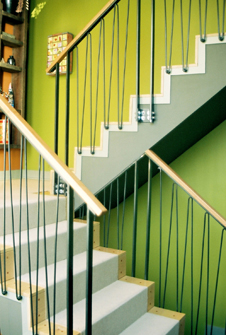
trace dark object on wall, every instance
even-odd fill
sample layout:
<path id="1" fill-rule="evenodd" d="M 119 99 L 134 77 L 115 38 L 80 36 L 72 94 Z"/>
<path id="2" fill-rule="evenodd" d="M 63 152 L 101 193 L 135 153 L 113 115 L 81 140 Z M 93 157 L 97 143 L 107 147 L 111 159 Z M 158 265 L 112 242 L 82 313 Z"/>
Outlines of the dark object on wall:
<path id="1" fill-rule="evenodd" d="M 14 14 L 16 15 L 16 11 L 18 3 L 18 0 L 2 0 L 3 6 L 3 10 L 9 13 Z"/>
<path id="2" fill-rule="evenodd" d="M 15 66 L 16 64 L 15 58 L 11 55 L 11 57 L 10 55 L 7 61 L 8 64 L 13 65 Z"/>

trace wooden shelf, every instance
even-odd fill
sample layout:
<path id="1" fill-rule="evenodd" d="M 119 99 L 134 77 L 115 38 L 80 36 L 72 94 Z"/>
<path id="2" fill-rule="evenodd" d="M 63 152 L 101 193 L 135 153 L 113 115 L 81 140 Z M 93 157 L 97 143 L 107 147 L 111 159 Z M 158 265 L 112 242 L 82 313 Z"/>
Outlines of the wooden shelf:
<path id="1" fill-rule="evenodd" d="M 6 72 L 13 73 L 21 72 L 22 70 L 22 68 L 17 66 L 11 65 L 7 63 L 0 62 L 0 69 L 1 69 Z"/>
<path id="2" fill-rule="evenodd" d="M 5 36 L 2 34 L 1 33 L 0 37 L 4 46 L 9 46 L 7 47 L 15 48 L 23 46 L 23 42 L 16 40 L 18 39 L 7 37 L 9 36 Z"/>
<path id="3" fill-rule="evenodd" d="M 8 23 L 12 25 L 16 25 L 21 24 L 24 22 L 24 18 L 23 18 L 19 16 L 17 16 L 13 14 L 8 13 L 4 11 L 2 11 L 2 18 L 4 23 Z"/>

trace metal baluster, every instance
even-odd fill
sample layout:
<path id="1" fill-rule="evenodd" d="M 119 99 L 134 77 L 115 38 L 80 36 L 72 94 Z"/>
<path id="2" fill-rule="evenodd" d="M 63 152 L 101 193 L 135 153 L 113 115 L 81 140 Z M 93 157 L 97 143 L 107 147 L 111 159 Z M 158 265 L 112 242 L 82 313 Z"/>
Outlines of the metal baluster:
<path id="1" fill-rule="evenodd" d="M 137 240 L 137 218 L 138 192 L 138 165 L 137 160 L 134 165 L 134 200 L 133 219 L 133 235 L 132 254 L 132 269 L 131 276 L 134 277 L 136 276 L 136 258 Z"/>
<path id="2" fill-rule="evenodd" d="M 213 327 L 215 312 L 216 302 L 217 294 L 218 284 L 220 269 L 221 259 L 222 251 L 223 241 L 225 229 L 222 230 L 221 239 L 219 253 L 218 265 L 216 279 L 215 289 L 214 296 L 213 308 L 212 315 L 211 326 L 210 335 L 214 334 L 213 333 Z"/>
<path id="3" fill-rule="evenodd" d="M 122 94 L 121 111 L 121 115 L 122 116 L 118 115 L 118 128 L 121 129 L 123 128 L 123 117 L 124 103 L 125 85 L 125 79 L 126 69 L 127 53 L 128 35 L 129 17 L 130 4 L 130 0 L 128 0 L 127 11 L 126 31 L 125 42 L 124 60 L 123 78 L 122 90 Z"/>
<path id="4" fill-rule="evenodd" d="M 127 171 L 125 172 L 124 185 L 124 190 L 123 205 L 122 221 L 121 232 L 121 251 L 123 248 L 123 242 L 124 230 L 124 226 L 125 210 L 126 195 L 127 183 Z"/>
<path id="5" fill-rule="evenodd" d="M 3 266 L 2 263 L 2 257 L 0 257 L 0 264 L 1 282 L 1 289 L 2 295 L 6 295 L 7 294 L 6 285 L 6 249 L 5 251 L 6 245 L 5 241 L 6 229 L 6 141 L 4 141 L 4 145 L 3 160 L 4 158 L 3 168 L 4 172 L 3 173 Z M 5 140 L 6 138 L 6 131 L 8 120 L 6 116 L 5 118 L 5 122 L 4 135 Z M 10 142 L 10 137 L 9 140 Z"/>
<path id="6" fill-rule="evenodd" d="M 176 285 L 177 289 L 176 298 L 176 310 L 178 313 L 179 309 L 179 229 L 178 206 L 178 185 L 176 185 L 176 270 Z"/>
<path id="7" fill-rule="evenodd" d="M 56 215 L 56 219 L 55 238 L 55 243 L 54 262 L 54 280 L 53 299 L 53 335 L 55 335 L 56 327 L 55 323 L 56 315 L 56 275 L 57 265 L 56 267 L 57 261 L 57 250 L 58 234 L 58 230 L 59 212 L 59 189 L 60 179 L 58 176 L 58 188 L 57 196 Z"/>
<path id="8" fill-rule="evenodd" d="M 46 229 L 45 210 L 45 163 L 43 158 L 42 161 L 42 166 L 43 170 L 42 179 L 43 190 L 42 188 L 43 196 L 43 225 L 44 243 L 44 255 L 45 271 L 46 289 L 46 296 L 47 314 L 49 331 L 49 335 L 53 334 L 51 333 L 50 314 L 49 293 L 48 286 L 48 272 L 47 265 L 48 267 L 47 260 L 47 254 L 46 235 Z"/>
<path id="9" fill-rule="evenodd" d="M 207 335 L 208 331 L 208 318 L 209 300 L 209 281 L 210 257 L 210 218 L 208 215 L 207 237 L 207 277 L 206 294 L 206 315 L 205 320 L 206 318 L 205 334 Z"/>
<path id="10" fill-rule="evenodd" d="M 140 108 L 140 39 L 141 31 L 140 33 L 141 27 L 141 0 L 137 0 L 137 32 L 136 51 L 136 100 L 137 116 Z"/>
<path id="11" fill-rule="evenodd" d="M 183 11 L 182 0 L 180 0 L 181 18 L 181 35 L 182 53 L 182 68 L 184 72 L 188 72 L 188 60 L 189 46 L 190 30 L 191 12 L 191 0 L 189 2 L 189 6 L 188 23 L 187 40 L 186 56 L 186 60 L 184 63 L 184 49 L 183 32 Z M 185 62 L 185 66 L 184 64 Z"/>
<path id="12" fill-rule="evenodd" d="M 206 31 L 207 15 L 207 10 L 208 0 L 206 0 L 205 13 L 204 29 L 204 33 L 202 36 L 202 15 L 201 4 L 201 0 L 199 0 L 199 16 L 200 32 L 200 41 L 204 43 L 206 42 Z"/>
<path id="13" fill-rule="evenodd" d="M 120 82 L 119 75 L 120 71 L 119 56 L 119 24 L 119 8 L 117 3 L 116 7 L 117 11 L 116 10 L 117 18 L 117 107 L 118 121 L 119 124 L 119 117 L 120 109 L 119 104 L 120 106 L 119 100 L 120 102 Z"/>
<path id="14" fill-rule="evenodd" d="M 109 88 L 108 104 L 108 108 L 107 121 L 105 124 L 105 129 L 109 129 L 109 122 L 110 114 L 111 96 L 111 90 L 112 78 L 113 66 L 113 62 L 114 44 L 114 40 L 115 26 L 116 6 L 114 6 L 113 22 L 112 35 L 112 39 L 111 54 L 110 71 Z"/>
<path id="15" fill-rule="evenodd" d="M 193 198 L 191 201 L 191 334 L 193 334 L 193 302 L 193 283 L 194 279 L 193 272 Z"/>
<path id="16" fill-rule="evenodd" d="M 183 266 L 182 275 L 181 293 L 180 310 L 180 312 L 182 312 L 183 298 L 184 289 L 185 271 L 186 264 L 187 246 L 188 235 L 189 217 L 190 207 L 190 203 L 192 200 L 192 198 L 190 197 L 188 198 L 187 211 L 187 217 L 186 226 L 185 239 L 184 256 Z"/>
<path id="17" fill-rule="evenodd" d="M 169 230 L 168 245 L 167 257 L 166 264 L 165 281 L 164 291 L 163 298 L 163 309 L 165 306 L 165 302 L 166 292 L 167 284 L 168 274 L 169 260 L 170 250 L 171 240 L 172 222 L 173 213 L 174 201 L 174 188 L 175 184 L 173 182 L 172 188 L 171 203 L 170 220 Z"/>
<path id="18" fill-rule="evenodd" d="M 150 239 L 151 221 L 151 201 L 152 183 L 152 163 L 150 159 L 148 161 L 148 183 L 147 202 L 147 215 L 146 234 L 146 241 L 145 260 L 145 272 L 144 279 L 147 280 L 148 280 L 149 266 L 150 248 Z"/>
<path id="19" fill-rule="evenodd" d="M 103 219 L 103 244 L 105 248 L 106 246 L 106 214 L 104 214 Z M 106 188 L 104 188 L 104 193 L 103 198 L 104 196 L 103 204 L 105 208 L 106 205 Z"/>
<path id="20" fill-rule="evenodd" d="M 93 119 L 92 112 L 92 36 L 90 33 L 88 34 L 90 43 L 89 42 L 90 50 L 90 152 L 92 155 L 92 120 L 93 122 L 92 117 Z"/>
<path id="21" fill-rule="evenodd" d="M 9 137 L 8 144 L 8 158 L 9 174 L 9 178 L 10 196 L 11 213 L 12 227 L 12 234 L 13 244 L 14 262 L 14 271 L 15 285 L 16 297 L 19 301 L 18 289 L 17 276 L 16 252 L 15 237 L 15 227 L 14 216 L 13 199 L 12 180 L 11 160 L 11 141 L 10 143 L 11 136 L 11 132 L 10 128 L 11 128 L 10 122 L 8 119 L 8 139 Z"/>
<path id="22" fill-rule="evenodd" d="M 57 63 L 56 66 L 56 70 L 55 89 L 55 120 L 54 137 L 54 151 L 58 156 L 58 148 L 59 130 L 59 63 Z M 58 178 L 56 173 L 55 172 L 54 185 L 54 194 L 56 194 L 55 184 L 56 186 L 57 184 L 57 180 Z"/>
<path id="23" fill-rule="evenodd" d="M 161 295 L 162 277 L 162 170 L 159 166 L 160 176 L 160 223 L 159 240 L 159 307 L 161 307 Z"/>
<path id="24" fill-rule="evenodd" d="M 111 209 L 112 193 L 112 183 L 110 184 L 110 188 L 109 203 L 108 217 L 108 221 L 107 234 L 107 243 L 106 247 L 108 247 L 109 239 L 110 225 Z"/>
<path id="25" fill-rule="evenodd" d="M 120 239 L 119 234 L 119 179 L 118 177 L 116 183 L 117 181 L 117 247 L 118 251 L 120 249 L 119 246 L 119 237 Z"/>
<path id="26" fill-rule="evenodd" d="M 76 71 L 77 77 L 76 75 L 77 81 L 77 153 L 80 154 L 79 147 L 79 133 L 80 135 L 79 128 L 79 56 L 78 45 L 76 48 Z"/>
<path id="27" fill-rule="evenodd" d="M 106 20 L 102 19 L 103 25 L 103 106 L 104 122 L 104 126 L 106 129 L 106 90 L 105 88 L 106 84 L 105 67 L 105 21 Z"/>
<path id="28" fill-rule="evenodd" d="M 68 185 L 68 196 L 67 207 L 68 219 L 67 221 L 68 229 L 67 246 L 68 244 L 67 263 L 67 333 L 68 335 L 72 335 L 73 333 L 73 231 L 74 209 L 74 193 L 72 188 Z"/>
<path id="29" fill-rule="evenodd" d="M 31 270 L 31 262 L 30 245 L 29 228 L 30 230 L 29 223 L 29 214 L 28 195 L 28 184 L 27 165 L 27 142 L 25 138 L 24 143 L 24 147 L 25 167 L 25 183 L 26 203 L 26 209 L 27 229 L 27 240 L 28 260 L 28 265 L 29 277 L 30 297 L 31 318 L 32 330 L 32 334 L 34 335 L 34 322 L 33 303 L 32 289 Z"/>
<path id="30" fill-rule="evenodd" d="M 20 157 L 20 187 L 19 202 L 20 206 L 19 207 L 19 287 L 18 300 L 20 300 L 22 299 L 21 292 L 21 262 L 22 264 L 21 255 L 21 224 L 22 206 L 22 183 L 23 165 L 23 147 L 24 139 L 22 135 L 21 134 L 21 138 Z"/>
<path id="31" fill-rule="evenodd" d="M 222 26 L 222 32 L 220 32 L 220 24 L 219 9 L 219 0 L 216 0 L 217 4 L 217 12 L 218 28 L 218 37 L 220 41 L 223 41 L 224 39 L 224 28 L 225 12 L 225 4 L 226 0 L 223 0 L 223 11 Z"/>
<path id="32" fill-rule="evenodd" d="M 200 310 L 200 304 L 201 298 L 202 284 L 203 266 L 204 253 L 205 241 L 205 235 L 206 223 L 206 219 L 209 215 L 210 214 L 206 213 L 204 215 L 204 222 L 203 233 L 202 246 L 201 257 L 200 274 L 199 290 L 198 299 L 197 311 L 196 324 L 195 335 L 197 335 L 198 329 L 199 314 Z"/>
<path id="33" fill-rule="evenodd" d="M 101 42 L 102 28 L 102 19 L 100 22 L 99 43 L 98 52 L 97 68 L 97 72 L 96 89 L 96 99 L 95 116 L 94 133 L 93 139 L 93 143 L 91 145 L 91 154 L 95 154 L 95 146 L 96 136 L 97 118 L 98 105 L 99 87 L 99 77 L 100 59 Z"/>
<path id="34" fill-rule="evenodd" d="M 67 56 L 67 60 L 66 79 L 66 111 L 65 130 L 65 163 L 68 167 L 69 163 L 69 132 L 70 106 L 70 62 L 71 54 L 72 53 L 68 52 Z"/>
<path id="35" fill-rule="evenodd" d="M 36 334 L 38 334 L 38 288 L 39 270 L 39 239 L 40 221 L 40 193 L 41 175 L 41 155 L 39 155 L 39 160 L 38 179 L 38 197 L 37 220 L 37 246 L 36 265 Z M 59 189 L 59 184 L 58 186 L 58 191 Z"/>
<path id="36" fill-rule="evenodd" d="M 87 267 L 86 288 L 86 335 L 92 335 L 92 298 L 93 268 L 93 218 L 93 214 L 88 208 L 87 213 L 87 263 Z"/>
<path id="37" fill-rule="evenodd" d="M 171 73 L 172 69 L 171 63 L 172 55 L 172 50 L 173 38 L 174 20 L 175 1 L 176 0 L 173 0 L 172 13 L 171 31 L 170 46 L 169 61 L 169 65 L 168 67 L 167 56 L 167 13 L 166 0 L 164 0 L 164 4 L 165 18 L 165 61 L 166 73 L 169 74 Z"/>
<path id="38" fill-rule="evenodd" d="M 85 111 L 86 93 L 86 89 L 87 75 L 87 71 L 88 53 L 88 45 L 89 35 L 87 35 L 86 42 L 86 49 L 85 66 L 84 83 L 83 100 L 82 118 L 81 124 L 81 128 L 80 143 L 78 145 L 78 153 L 81 154 L 82 154 L 82 143 L 83 137 L 84 119 Z M 78 126 L 79 128 L 79 123 Z"/>
<path id="39" fill-rule="evenodd" d="M 154 60 L 155 40 L 155 0 L 152 0 L 151 3 L 151 39 L 150 43 L 151 47 L 150 54 L 150 122 L 153 122 L 155 118 L 154 103 Z"/>

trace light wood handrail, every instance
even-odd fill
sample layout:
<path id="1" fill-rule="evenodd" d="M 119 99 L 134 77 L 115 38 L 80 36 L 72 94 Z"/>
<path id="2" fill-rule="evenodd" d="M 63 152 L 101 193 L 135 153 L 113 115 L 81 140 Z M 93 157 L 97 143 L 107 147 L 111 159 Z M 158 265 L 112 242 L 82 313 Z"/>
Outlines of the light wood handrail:
<path id="1" fill-rule="evenodd" d="M 0 108 L 3 112 L 21 133 L 28 141 L 42 156 L 57 173 L 62 177 L 65 182 L 71 186 L 76 193 L 80 196 L 90 209 L 95 215 L 99 216 L 106 212 L 106 209 L 99 201 L 88 189 L 72 172 L 61 160 L 54 152 L 42 139 L 14 108 L 10 105 L 6 99 L 0 96 Z"/>
<path id="2" fill-rule="evenodd" d="M 226 227 L 226 219 L 223 217 L 208 204 L 202 197 L 198 195 L 198 193 L 193 190 L 176 172 L 168 165 L 158 156 L 152 151 L 148 150 L 144 152 L 149 158 L 167 174 L 171 179 L 187 192 L 189 196 L 190 196 L 206 211 L 214 218 L 223 226 Z"/>
<path id="3" fill-rule="evenodd" d="M 98 13 L 76 36 L 67 46 L 51 64 L 46 70 L 46 73 L 51 73 L 55 68 L 56 64 L 61 62 L 66 56 L 69 51 L 73 51 L 71 50 L 82 41 L 85 37 L 100 21 L 114 6 L 116 4 L 121 0 L 110 0 Z"/>

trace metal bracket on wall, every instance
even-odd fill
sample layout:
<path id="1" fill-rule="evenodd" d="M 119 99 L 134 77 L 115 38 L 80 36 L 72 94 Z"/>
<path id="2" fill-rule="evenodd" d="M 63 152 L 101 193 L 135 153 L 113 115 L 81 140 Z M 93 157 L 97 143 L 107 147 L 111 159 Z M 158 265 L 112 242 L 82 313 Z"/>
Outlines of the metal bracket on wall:
<path id="1" fill-rule="evenodd" d="M 150 110 L 146 109 L 141 109 L 135 114 L 137 114 L 136 117 L 137 121 L 141 123 L 153 123 L 155 119 L 155 112 L 150 112 Z"/>
<path id="2" fill-rule="evenodd" d="M 59 194 L 62 195 L 64 194 L 66 197 L 67 193 L 67 185 L 60 177 L 59 187 Z M 57 194 L 58 192 L 58 183 L 55 183 L 54 195 L 55 194 Z"/>

